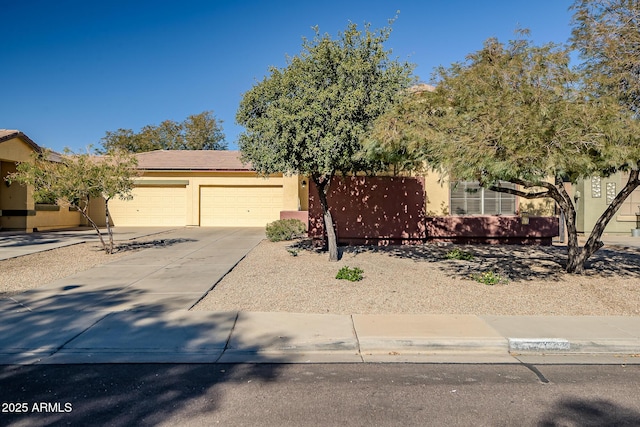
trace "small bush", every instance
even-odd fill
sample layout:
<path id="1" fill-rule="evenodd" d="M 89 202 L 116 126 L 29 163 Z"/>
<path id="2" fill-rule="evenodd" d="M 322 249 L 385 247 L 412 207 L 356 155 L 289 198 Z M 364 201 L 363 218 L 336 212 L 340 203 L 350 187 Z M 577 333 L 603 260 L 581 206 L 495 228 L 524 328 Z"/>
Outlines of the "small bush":
<path id="1" fill-rule="evenodd" d="M 343 266 L 338 272 L 335 279 L 342 279 L 347 280 L 352 282 L 359 281 L 363 279 L 363 270 L 356 267 L 352 269 L 347 266 Z"/>
<path id="2" fill-rule="evenodd" d="M 269 240 L 273 242 L 288 240 L 303 236 L 305 232 L 305 226 L 302 221 L 295 219 L 282 219 L 269 223 L 266 227 L 266 235 Z"/>
<path id="3" fill-rule="evenodd" d="M 505 284 L 509 283 L 507 279 L 492 271 L 488 271 L 478 274 L 471 275 L 471 278 L 480 283 L 487 285 Z"/>
<path id="4" fill-rule="evenodd" d="M 290 255 L 294 257 L 297 257 L 299 252 L 300 251 L 296 248 L 292 248 L 291 247 L 287 248 L 287 250 Z"/>
<path id="5" fill-rule="evenodd" d="M 473 255 L 471 253 L 455 248 L 446 253 L 446 259 L 465 260 L 470 261 L 474 259 Z"/>

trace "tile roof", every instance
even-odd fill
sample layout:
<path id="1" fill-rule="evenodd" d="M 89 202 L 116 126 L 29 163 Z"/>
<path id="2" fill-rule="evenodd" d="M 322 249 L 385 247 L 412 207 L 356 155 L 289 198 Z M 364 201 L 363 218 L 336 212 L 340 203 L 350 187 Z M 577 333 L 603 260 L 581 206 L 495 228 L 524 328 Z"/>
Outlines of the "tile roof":
<path id="1" fill-rule="evenodd" d="M 34 151 L 40 152 L 43 149 L 39 146 L 32 140 L 22 132 L 18 130 L 0 129 L 0 143 L 7 141 L 14 138 L 20 138 L 34 149 Z"/>
<path id="2" fill-rule="evenodd" d="M 136 155 L 138 162 L 138 169 L 147 170 L 188 170 L 211 171 L 252 171 L 251 164 L 243 164 L 240 160 L 240 152 L 229 150 L 159 150 L 149 152 L 139 153 Z"/>

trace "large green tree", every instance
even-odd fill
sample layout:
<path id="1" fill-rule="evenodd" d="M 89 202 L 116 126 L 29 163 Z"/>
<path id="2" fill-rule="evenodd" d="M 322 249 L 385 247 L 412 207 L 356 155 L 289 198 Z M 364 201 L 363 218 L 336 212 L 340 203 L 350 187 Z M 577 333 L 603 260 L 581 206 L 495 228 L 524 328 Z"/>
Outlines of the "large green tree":
<path id="1" fill-rule="evenodd" d="M 21 162 L 17 167 L 17 172 L 9 175 L 7 179 L 29 186 L 33 189 L 33 197 L 36 202 L 54 201 L 63 206 L 68 206 L 78 211 L 96 231 L 106 253 L 111 254 L 114 249 L 112 230 L 110 226 L 109 201 L 116 197 L 125 200 L 130 199 L 137 172 L 135 168 L 137 161 L 133 154 L 123 151 L 113 151 L 101 156 L 88 153 L 77 154 L 67 151 L 61 155 L 45 150 L 34 154 L 32 161 Z M 105 242 L 99 227 L 89 214 L 88 209 L 90 198 L 102 197 L 105 202 L 106 222 L 109 241 Z"/>
<path id="2" fill-rule="evenodd" d="M 263 174 L 280 173 L 308 175 L 318 190 L 331 262 L 339 260 L 333 221 L 326 197 L 335 173 L 348 173 L 367 169 L 371 166 L 357 155 L 361 149 L 361 140 L 370 129 L 374 120 L 392 105 L 402 94 L 411 81 L 412 65 L 390 58 L 391 52 L 383 47 L 391 32 L 390 26 L 373 32 L 367 24 L 362 32 L 352 23 L 333 40 L 328 34 L 321 35 L 316 27 L 313 40 L 304 39 L 301 53 L 289 59 L 285 68 L 270 67 L 269 75 L 244 94 L 236 117 L 238 123 L 246 128 L 238 140 L 243 160 L 249 161 L 256 170 Z"/>
<path id="3" fill-rule="evenodd" d="M 553 199 L 564 214 L 568 238 L 568 262 L 565 270 L 572 273 L 583 272 L 586 260 L 602 245 L 600 238 L 605 226 L 626 198 L 640 183 L 637 164 L 640 159 L 640 127 L 632 111 L 608 93 L 594 93 L 582 74 L 570 67 L 570 53 L 566 48 L 550 44 L 539 46 L 532 45 L 524 36 L 505 44 L 490 38 L 480 51 L 468 55 L 467 60 L 436 71 L 437 86 L 435 91 L 419 91 L 379 121 L 367 148 L 369 153 L 378 153 L 377 159 L 384 158 L 379 152 L 410 153 L 412 161 L 418 158 L 455 180 L 478 180 L 484 187 L 530 199 L 548 197 Z M 606 176 L 619 171 L 630 171 L 629 180 L 597 222 L 584 247 L 579 247 L 574 201 L 565 188 L 565 183 L 595 175 Z M 517 190 L 500 185 L 501 180 L 519 185 Z"/>
<path id="4" fill-rule="evenodd" d="M 101 140 L 104 152 L 115 150 L 124 150 L 135 153 L 157 150 L 227 150 L 227 145 L 224 141 L 225 137 L 222 126 L 222 121 L 215 118 L 212 111 L 206 111 L 199 114 L 193 114 L 180 123 L 170 120 L 166 120 L 157 125 L 146 125 L 137 133 L 130 129 L 119 129 L 115 131 L 107 131 L 105 135 Z"/>

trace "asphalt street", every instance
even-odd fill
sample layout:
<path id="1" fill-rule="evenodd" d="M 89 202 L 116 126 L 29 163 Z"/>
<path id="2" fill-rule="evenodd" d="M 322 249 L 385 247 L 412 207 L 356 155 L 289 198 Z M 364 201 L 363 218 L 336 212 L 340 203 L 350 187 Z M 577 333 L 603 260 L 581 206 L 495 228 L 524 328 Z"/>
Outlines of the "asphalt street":
<path id="1" fill-rule="evenodd" d="M 640 425 L 640 402 L 637 385 L 640 381 L 640 365 L 569 365 L 379 364 L 123 364 L 117 365 L 8 365 L 0 367 L 0 426 L 60 425 L 167 426 L 325 426 L 329 425 L 380 426 L 635 426 Z"/>

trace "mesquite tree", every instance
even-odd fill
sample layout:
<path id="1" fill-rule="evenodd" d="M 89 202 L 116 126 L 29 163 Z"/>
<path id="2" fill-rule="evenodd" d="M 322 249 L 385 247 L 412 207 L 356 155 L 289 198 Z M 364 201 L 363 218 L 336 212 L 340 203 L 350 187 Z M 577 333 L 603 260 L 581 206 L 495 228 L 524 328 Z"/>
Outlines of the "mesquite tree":
<path id="1" fill-rule="evenodd" d="M 122 151 L 115 151 L 99 156 L 88 153 L 76 154 L 68 151 L 61 155 L 45 150 L 34 154 L 32 161 L 22 162 L 17 167 L 17 171 L 7 178 L 29 186 L 33 189 L 33 197 L 36 202 L 53 201 L 63 206 L 68 206 L 78 211 L 96 231 L 106 253 L 113 254 L 114 247 L 112 230 L 110 226 L 109 201 L 115 197 L 125 200 L 132 198 L 131 194 L 134 184 L 133 180 L 137 175 L 136 167 L 137 161 L 133 154 Z M 88 212 L 89 200 L 101 196 L 105 202 L 106 223 L 109 242 L 105 242 L 98 226 Z"/>
<path id="2" fill-rule="evenodd" d="M 412 65 L 390 59 L 390 51 L 384 49 L 383 43 L 389 38 L 391 28 L 371 31 L 368 24 L 362 32 L 352 23 L 335 39 L 317 32 L 312 40 L 303 40 L 302 52 L 288 60 L 288 65 L 282 69 L 270 67 L 269 75 L 243 95 L 236 119 L 247 130 L 240 136 L 239 145 L 243 160 L 250 162 L 257 171 L 264 174 L 279 173 L 308 175 L 317 188 L 322 209 L 330 261 L 338 261 L 337 243 L 327 196 L 333 177 L 338 173 L 347 173 L 371 169 L 370 165 L 359 156 L 363 136 L 370 130 L 372 123 L 400 97 L 411 82 Z"/>
<path id="3" fill-rule="evenodd" d="M 583 72 L 572 68 L 568 49 L 554 44 L 534 46 L 523 36 L 506 44 L 490 38 L 480 51 L 468 55 L 466 61 L 436 70 L 436 91 L 417 91 L 402 104 L 379 120 L 366 149 L 372 154 L 390 150 L 395 153 L 405 151 L 455 180 L 477 180 L 485 187 L 529 199 L 547 197 L 552 198 L 564 214 L 568 238 L 568 259 L 566 270 L 571 273 L 581 273 L 588 258 L 603 245 L 599 240 L 606 225 L 625 199 L 640 183 L 638 176 L 638 161 L 640 157 L 640 127 L 633 111 L 619 101 L 619 97 L 605 91 L 596 92 Z M 565 183 L 595 175 L 606 176 L 619 171 L 630 171 L 630 179 L 597 222 L 585 246 L 579 248 L 574 201 L 565 188 Z M 517 184 L 517 189 L 501 187 L 501 180 Z"/>

